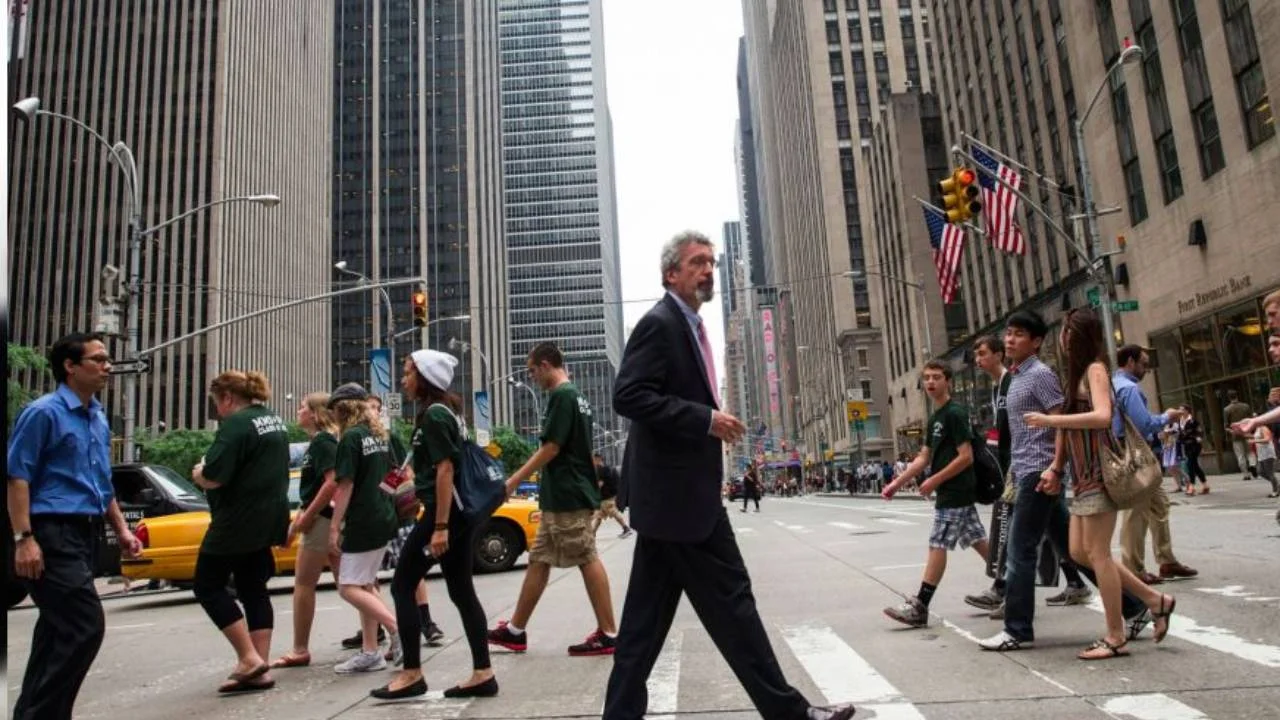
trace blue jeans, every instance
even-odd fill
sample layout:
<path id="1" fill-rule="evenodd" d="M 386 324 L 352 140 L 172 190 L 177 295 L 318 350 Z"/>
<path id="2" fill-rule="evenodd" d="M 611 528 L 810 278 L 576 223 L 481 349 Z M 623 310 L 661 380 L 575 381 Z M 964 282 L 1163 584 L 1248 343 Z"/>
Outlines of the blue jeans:
<path id="1" fill-rule="evenodd" d="M 1068 513 L 1063 495 L 1048 495 L 1035 489 L 1040 479 L 1038 473 L 1018 478 L 1016 499 L 1012 510 L 1008 539 L 1005 605 L 1005 632 L 1023 642 L 1034 640 L 1034 622 L 1037 551 L 1041 539 L 1046 533 L 1059 558 L 1070 558 L 1068 541 L 1069 529 Z M 1127 592 L 1122 592 L 1122 615 L 1129 620 L 1146 609 L 1141 601 Z M 1076 567 L 1096 587 L 1096 577 L 1091 569 L 1081 566 Z"/>

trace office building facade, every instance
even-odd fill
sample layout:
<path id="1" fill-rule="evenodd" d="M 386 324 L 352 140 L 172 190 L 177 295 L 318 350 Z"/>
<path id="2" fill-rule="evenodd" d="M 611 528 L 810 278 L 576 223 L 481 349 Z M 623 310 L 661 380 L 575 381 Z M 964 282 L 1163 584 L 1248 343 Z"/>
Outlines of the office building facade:
<path id="1" fill-rule="evenodd" d="M 10 57 L 10 101 L 38 95 L 43 109 L 72 116 L 101 132 L 107 142 L 124 141 L 136 159 L 143 227 L 153 227 L 206 203 L 245 195 L 275 194 L 283 201 L 272 209 L 249 203 L 223 204 L 194 214 L 154 234 L 142 244 L 139 307 L 140 348 L 144 349 L 267 306 L 329 290 L 330 155 L 315 150 L 330 143 L 333 11 L 328 5 L 303 11 L 288 4 L 224 0 L 218 2 L 172 3 L 157 0 L 126 3 L 26 3 L 25 44 Z M 98 300 L 117 293 L 128 272 L 128 189 L 107 148 L 71 123 L 39 115 L 26 124 L 12 124 L 9 207 L 11 341 L 46 351 L 61 334 L 93 328 Z M 139 378 L 137 428 L 142 432 L 205 427 L 212 422 L 205 407 L 209 380 L 226 369 L 261 370 L 272 381 L 274 407 L 288 415 L 288 396 L 330 386 L 330 328 L 324 302 L 270 314 L 204 335 L 155 354 L 150 371 Z M 122 430 L 121 380 L 115 378 L 103 398 L 115 433 Z M 125 358 L 124 339 L 113 339 L 108 346 L 114 358 Z"/>
<path id="2" fill-rule="evenodd" d="M 412 350 L 428 346 L 460 357 L 451 390 L 463 395 L 466 419 L 474 423 L 476 392 L 488 392 L 492 424 L 510 422 L 510 387 L 493 383 L 507 348 L 507 262 L 503 224 L 497 0 L 427 0 L 339 0 L 333 22 L 337 51 L 332 110 L 333 206 L 332 262 L 345 261 L 348 269 L 374 279 L 420 277 L 428 297 L 428 328 L 408 332 L 392 342 L 394 362 L 388 381 L 398 391 L 399 365 Z M 372 385 L 369 350 L 388 345 L 386 307 L 380 292 L 335 298 L 331 309 L 334 355 L 331 383 L 355 382 Z M 396 332 L 412 329 L 411 295 L 416 285 L 387 289 Z M 350 276 L 331 270 L 334 281 L 351 282 Z M 406 402 L 403 414 L 412 416 L 414 408 Z"/>
<path id="3" fill-rule="evenodd" d="M 528 351 L 539 341 L 555 341 L 564 352 L 571 376 L 593 406 L 593 419 L 608 457 L 620 456 L 621 445 L 616 445 L 619 422 L 612 408 L 613 386 L 623 347 L 621 291 L 611 124 L 607 101 L 601 0 L 500 0 L 505 201 L 509 283 L 510 337 L 500 365 L 515 380 L 526 383 L 525 366 Z M 514 423 L 521 433 L 536 434 L 541 421 L 535 397 L 522 389 L 515 397 Z"/>

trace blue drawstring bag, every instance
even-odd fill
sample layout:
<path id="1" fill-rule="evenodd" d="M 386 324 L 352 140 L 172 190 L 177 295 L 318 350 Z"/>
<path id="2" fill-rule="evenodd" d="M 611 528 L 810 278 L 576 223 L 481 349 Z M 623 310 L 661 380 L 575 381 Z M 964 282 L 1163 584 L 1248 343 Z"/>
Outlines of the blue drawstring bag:
<path id="1" fill-rule="evenodd" d="M 458 425 L 462 441 L 459 464 L 454 473 L 454 502 L 470 524 L 488 519 L 506 500 L 505 484 L 507 479 L 504 468 L 500 461 L 478 446 L 468 435 L 459 417 L 450 411 Z M 447 406 L 439 405 L 447 410 Z"/>

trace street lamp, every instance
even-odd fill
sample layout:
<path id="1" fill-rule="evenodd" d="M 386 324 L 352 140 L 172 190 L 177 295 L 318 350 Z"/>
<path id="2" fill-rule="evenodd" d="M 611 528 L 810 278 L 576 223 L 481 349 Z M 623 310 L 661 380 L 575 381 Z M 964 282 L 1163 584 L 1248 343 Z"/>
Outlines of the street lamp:
<path id="1" fill-rule="evenodd" d="M 394 351 L 394 339 L 397 337 L 394 330 L 394 317 L 392 304 L 386 288 L 380 287 L 379 292 L 383 299 L 387 315 L 386 346 L 389 352 L 388 365 L 389 369 L 388 386 L 391 386 L 391 378 L 396 371 Z M 361 285 L 373 282 L 370 278 L 359 272 L 349 269 L 346 259 L 335 262 L 333 267 L 340 272 L 357 278 Z M 374 337 L 374 348 L 378 347 L 379 340 Z M 370 369 L 372 381 L 374 369 L 371 363 Z"/>
<path id="2" fill-rule="evenodd" d="M 871 276 L 880 277 L 909 287 L 921 294 L 921 307 L 919 315 L 923 317 L 924 331 L 924 342 L 922 348 L 923 354 L 927 360 L 932 358 L 931 342 L 932 336 L 927 305 L 927 296 L 923 283 L 910 281 L 886 274 L 874 271 L 854 270 L 843 273 L 843 276 L 856 279 Z"/>
<path id="3" fill-rule="evenodd" d="M 1081 186 L 1084 203 L 1084 218 L 1089 236 L 1093 275 L 1099 292 L 1100 310 L 1108 357 L 1113 363 L 1116 358 L 1116 342 L 1112 308 L 1113 280 L 1110 269 L 1110 257 L 1102 252 L 1101 241 L 1098 225 L 1098 214 L 1094 201 L 1091 185 L 1091 178 L 1084 138 L 1084 124 L 1102 93 L 1109 83 L 1112 75 L 1125 64 L 1140 59 L 1143 52 L 1140 46 L 1134 45 L 1125 37 L 1123 50 L 1109 68 L 1084 111 L 1076 120 L 1074 131 L 1077 156 L 1080 164 Z"/>
<path id="4" fill-rule="evenodd" d="M 139 352 L 139 338 L 138 300 L 141 290 L 141 251 L 143 240 L 165 228 L 201 211 L 223 204 L 248 202 L 271 208 L 282 202 L 278 196 L 270 194 L 251 195 L 220 199 L 197 206 L 149 228 L 143 228 L 141 201 L 139 190 L 142 186 L 134 156 L 129 146 L 122 141 L 110 144 L 104 136 L 80 120 L 69 115 L 42 109 L 40 98 L 33 96 L 20 100 L 12 108 L 23 120 L 32 121 L 39 117 L 47 117 L 68 122 L 90 135 L 110 153 L 111 159 L 123 173 L 130 202 L 128 256 L 128 281 L 125 291 L 127 327 L 125 364 L 133 365 L 137 363 Z M 137 418 L 137 377 L 139 370 L 125 374 L 122 401 L 124 413 L 124 462 L 135 462 L 136 456 L 133 440 Z M 118 269 L 104 265 L 104 273 L 118 274 Z"/>
<path id="5" fill-rule="evenodd" d="M 489 361 L 485 353 L 468 342 L 462 341 L 455 337 L 451 337 L 447 347 L 452 350 L 458 350 L 462 352 L 471 351 L 479 355 L 482 359 L 486 376 L 492 379 L 492 373 Z M 477 384 L 481 387 L 485 387 L 482 377 L 482 382 Z"/>
<path id="6" fill-rule="evenodd" d="M 404 336 L 412 333 L 421 331 L 434 324 L 442 322 L 455 321 L 465 322 L 470 320 L 470 314 L 463 314 L 461 315 L 442 317 L 430 320 L 423 327 L 412 327 L 394 334 L 393 339 L 397 339 Z"/>
<path id="7" fill-rule="evenodd" d="M 523 388 L 528 391 L 533 399 L 537 418 L 541 418 L 542 414 L 540 403 L 537 393 L 527 384 L 512 377 L 508 377 L 507 382 L 512 387 L 519 388 Z"/>

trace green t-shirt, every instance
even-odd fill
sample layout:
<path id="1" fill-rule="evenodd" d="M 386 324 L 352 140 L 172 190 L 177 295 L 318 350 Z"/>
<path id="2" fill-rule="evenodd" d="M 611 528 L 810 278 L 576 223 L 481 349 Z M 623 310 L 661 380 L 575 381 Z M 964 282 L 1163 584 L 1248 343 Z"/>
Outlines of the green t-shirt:
<path id="1" fill-rule="evenodd" d="M 543 511 L 562 512 L 597 509 L 600 505 L 600 496 L 593 463 L 591 439 L 592 411 L 586 399 L 572 383 L 566 382 L 551 391 L 545 411 L 541 441 L 558 445 L 561 451 L 543 468 L 539 482 L 539 506 Z"/>
<path id="2" fill-rule="evenodd" d="M 263 405 L 252 405 L 234 413 L 221 421 L 212 445 L 205 455 L 203 474 L 205 478 L 222 486 L 207 491 L 211 520 L 199 551 L 213 555 L 243 554 L 285 543 L 289 521 L 289 441 L 284 421 Z"/>
<path id="3" fill-rule="evenodd" d="M 354 482 L 354 487 L 343 521 L 341 551 L 354 553 L 371 551 L 385 547 L 395 535 L 398 523 L 393 502 L 390 496 L 378 487 L 390 468 L 388 442 L 373 435 L 368 425 L 362 423 L 346 429 L 338 443 L 335 464 L 336 477 L 339 483 Z"/>
<path id="4" fill-rule="evenodd" d="M 312 438 L 301 463 L 299 493 L 302 510 L 308 508 L 316 497 L 323 485 L 325 473 L 334 468 L 336 458 L 337 440 L 332 434 L 326 431 L 320 431 Z M 325 507 L 320 514 L 325 517 L 332 517 L 332 507 Z"/>
<path id="5" fill-rule="evenodd" d="M 411 441 L 413 455 L 412 462 L 414 473 L 415 495 L 426 505 L 435 507 L 436 479 L 436 466 L 446 459 L 451 461 L 456 472 L 460 462 L 462 445 L 462 437 L 458 422 L 450 410 L 439 404 L 430 406 L 419 415 Z"/>
<path id="6" fill-rule="evenodd" d="M 951 400 L 936 409 L 929 421 L 930 475 L 939 472 L 957 457 L 959 446 L 972 442 L 972 434 L 967 409 Z M 971 465 L 940 486 L 936 493 L 936 508 L 964 507 L 975 503 L 975 479 Z"/>

